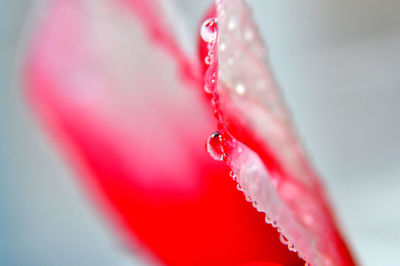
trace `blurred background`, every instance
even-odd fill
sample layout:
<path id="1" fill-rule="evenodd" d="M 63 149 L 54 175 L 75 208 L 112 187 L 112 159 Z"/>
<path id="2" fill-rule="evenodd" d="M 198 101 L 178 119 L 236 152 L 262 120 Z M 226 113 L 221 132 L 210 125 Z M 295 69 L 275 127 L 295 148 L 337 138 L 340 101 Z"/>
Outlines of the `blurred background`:
<path id="1" fill-rule="evenodd" d="M 400 213 L 398 206 L 400 199 L 400 90 L 400 46 L 400 2 L 395 0 L 330 0 L 326 1 L 310 0 L 295 1 L 283 0 L 249 0 L 264 37 L 269 47 L 272 64 L 302 138 L 316 167 L 324 178 L 344 231 L 361 263 L 365 265 L 399 265 Z M 33 1 L 29 0 L 0 0 L 0 236 L 0 265 L 144 265 L 150 261 L 142 250 L 133 255 L 122 246 L 119 237 L 108 227 L 108 223 L 95 211 L 68 167 L 34 120 L 23 98 L 18 79 L 18 66 L 20 42 Z M 191 10 L 197 10 L 189 22 L 194 28 L 208 1 L 176 1 L 189 15 Z"/>

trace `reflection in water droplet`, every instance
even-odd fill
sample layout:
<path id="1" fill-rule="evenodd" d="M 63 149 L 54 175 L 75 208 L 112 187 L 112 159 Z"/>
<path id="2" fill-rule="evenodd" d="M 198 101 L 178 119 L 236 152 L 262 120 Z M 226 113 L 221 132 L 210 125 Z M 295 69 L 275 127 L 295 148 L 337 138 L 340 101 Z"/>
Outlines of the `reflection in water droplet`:
<path id="1" fill-rule="evenodd" d="M 200 31 L 201 38 L 206 42 L 211 43 L 212 43 L 216 40 L 217 36 L 217 19 L 215 18 L 210 18 L 206 20 L 205 20 L 201 26 Z"/>
<path id="2" fill-rule="evenodd" d="M 243 191 L 243 189 L 239 183 L 237 184 L 237 188 L 239 191 Z"/>
<path id="3" fill-rule="evenodd" d="M 222 142 L 221 134 L 219 132 L 215 132 L 211 134 L 207 141 L 206 147 L 207 151 L 213 159 L 221 161 L 224 159 L 225 154 L 223 149 Z"/>

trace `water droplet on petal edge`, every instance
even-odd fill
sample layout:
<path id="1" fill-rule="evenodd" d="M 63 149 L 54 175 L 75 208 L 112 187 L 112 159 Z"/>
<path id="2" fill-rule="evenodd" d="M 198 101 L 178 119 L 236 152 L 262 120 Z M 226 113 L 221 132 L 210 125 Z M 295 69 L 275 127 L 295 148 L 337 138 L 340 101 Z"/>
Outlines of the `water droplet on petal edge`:
<path id="1" fill-rule="evenodd" d="M 211 43 L 212 43 L 216 40 L 217 36 L 217 19 L 215 18 L 210 18 L 206 20 L 205 20 L 201 26 L 200 31 L 201 38 L 206 42 Z"/>

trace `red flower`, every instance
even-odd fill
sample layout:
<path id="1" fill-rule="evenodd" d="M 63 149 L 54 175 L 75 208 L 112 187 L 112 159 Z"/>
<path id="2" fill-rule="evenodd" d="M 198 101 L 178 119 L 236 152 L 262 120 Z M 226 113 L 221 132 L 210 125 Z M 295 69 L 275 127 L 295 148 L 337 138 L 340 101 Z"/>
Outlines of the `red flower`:
<path id="1" fill-rule="evenodd" d="M 44 124 L 56 139 L 98 203 L 119 228 L 126 232 L 128 244 L 138 240 L 164 263 L 175 265 L 272 265 L 276 264 L 289 265 L 305 264 L 293 251 L 297 250 L 310 263 L 318 265 L 350 265 L 354 264 L 336 227 L 317 177 L 307 161 L 294 135 L 285 109 L 282 104 L 269 71 L 261 59 L 265 56 L 262 44 L 243 1 L 235 0 L 220 1 L 217 10 L 213 9 L 206 17 L 213 19 L 203 26 L 203 38 L 208 42 L 200 41 L 200 59 L 185 50 L 179 40 L 180 17 L 170 18 L 157 1 L 141 0 L 52 0 L 46 8 L 28 51 L 25 72 L 29 100 Z M 215 130 L 213 112 L 217 119 L 219 132 L 210 137 L 208 148 L 215 158 L 226 161 L 228 166 L 214 160 L 205 152 L 203 144 L 206 136 Z M 230 166 L 239 183 L 258 211 L 245 201 L 242 194 L 229 179 Z M 213 101 L 213 109 L 207 101 L 201 101 L 203 85 L 208 93 L 205 98 Z M 279 242 L 288 242 L 289 249 Z M 240 59 L 240 63 L 231 62 Z"/>

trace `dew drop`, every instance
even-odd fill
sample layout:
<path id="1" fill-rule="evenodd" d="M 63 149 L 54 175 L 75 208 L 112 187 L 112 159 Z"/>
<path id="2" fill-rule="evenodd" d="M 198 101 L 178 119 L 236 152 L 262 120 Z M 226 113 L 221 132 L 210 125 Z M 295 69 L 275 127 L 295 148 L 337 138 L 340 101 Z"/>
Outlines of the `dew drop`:
<path id="1" fill-rule="evenodd" d="M 230 177 L 234 180 L 236 180 L 236 176 L 233 171 L 230 171 Z"/>
<path id="2" fill-rule="evenodd" d="M 297 250 L 294 244 L 289 244 L 288 247 L 289 251 L 296 252 L 297 252 Z"/>
<path id="3" fill-rule="evenodd" d="M 240 191 L 244 191 L 243 190 L 242 186 L 238 183 L 237 185 L 237 189 Z"/>
<path id="4" fill-rule="evenodd" d="M 204 77 L 205 81 L 204 89 L 206 93 L 212 94 L 215 90 L 216 86 L 216 73 L 215 66 L 213 66 L 211 65 L 207 70 Z M 208 63 L 207 60 L 206 63 Z M 206 59 L 208 58 L 207 56 Z"/>
<path id="5" fill-rule="evenodd" d="M 205 58 L 205 62 L 207 65 L 211 65 L 213 61 L 212 56 L 206 56 Z"/>
<path id="6" fill-rule="evenodd" d="M 220 133 L 218 132 L 213 132 L 209 137 L 207 141 L 206 147 L 207 151 L 213 159 L 220 161 L 222 161 L 226 155 L 223 149 L 222 142 L 222 138 Z"/>
<path id="7" fill-rule="evenodd" d="M 271 222 L 272 227 L 276 228 L 278 225 L 276 221 L 272 221 L 272 224 Z"/>
<path id="8" fill-rule="evenodd" d="M 210 85 L 209 84 L 205 84 L 204 87 L 204 91 L 209 94 L 211 94 L 213 91 Z"/>
<path id="9" fill-rule="evenodd" d="M 212 43 L 216 40 L 217 36 L 217 19 L 215 18 L 210 18 L 206 20 L 205 20 L 201 26 L 200 31 L 201 38 L 206 42 L 211 43 Z"/>
<path id="10" fill-rule="evenodd" d="M 211 100 L 211 103 L 214 108 L 216 108 L 218 105 L 218 98 L 217 100 L 214 96 Z"/>
<path id="11" fill-rule="evenodd" d="M 246 199 L 248 202 L 252 202 L 252 198 L 248 195 L 246 195 Z"/>
<path id="12" fill-rule="evenodd" d="M 282 244 L 287 245 L 289 244 L 289 240 L 287 238 L 284 234 L 280 234 L 280 240 Z"/>
<path id="13" fill-rule="evenodd" d="M 272 224 L 273 222 L 273 220 L 267 215 L 266 214 L 265 221 L 267 224 Z"/>

